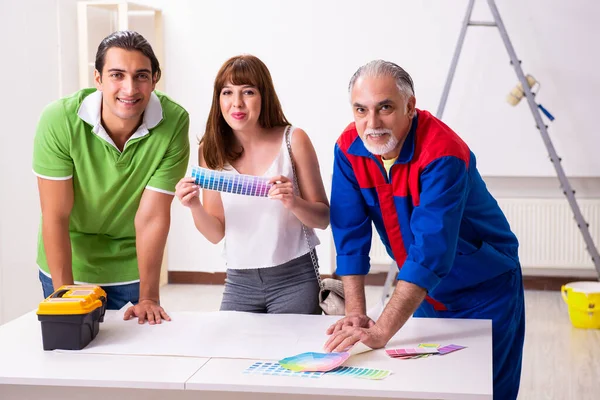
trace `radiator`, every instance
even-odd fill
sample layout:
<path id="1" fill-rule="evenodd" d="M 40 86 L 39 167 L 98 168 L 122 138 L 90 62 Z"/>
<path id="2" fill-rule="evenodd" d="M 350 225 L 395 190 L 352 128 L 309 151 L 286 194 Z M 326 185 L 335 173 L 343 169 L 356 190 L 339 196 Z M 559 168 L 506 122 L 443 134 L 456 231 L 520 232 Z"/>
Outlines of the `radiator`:
<path id="1" fill-rule="evenodd" d="M 498 201 L 520 243 L 519 252 L 522 267 L 527 268 L 582 269 L 593 268 L 593 264 L 575 220 L 571 209 L 566 199 L 546 199 L 524 198 L 511 199 L 505 198 Z M 585 219 L 588 223 L 591 234 L 598 248 L 600 241 L 600 199 L 577 199 Z M 370 255 L 372 264 L 374 270 L 387 270 L 391 261 L 375 231 Z"/>

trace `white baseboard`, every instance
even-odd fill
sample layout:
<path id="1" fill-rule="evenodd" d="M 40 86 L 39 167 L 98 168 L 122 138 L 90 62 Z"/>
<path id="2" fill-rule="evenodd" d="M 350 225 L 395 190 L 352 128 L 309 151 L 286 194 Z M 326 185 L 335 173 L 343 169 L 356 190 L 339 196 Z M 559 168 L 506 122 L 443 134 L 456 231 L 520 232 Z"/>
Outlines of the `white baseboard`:
<path id="1" fill-rule="evenodd" d="M 538 267 L 532 268 L 523 267 L 522 270 L 524 276 L 539 276 L 554 277 L 559 276 L 576 277 L 598 279 L 598 275 L 595 269 L 585 268 L 542 268 Z"/>

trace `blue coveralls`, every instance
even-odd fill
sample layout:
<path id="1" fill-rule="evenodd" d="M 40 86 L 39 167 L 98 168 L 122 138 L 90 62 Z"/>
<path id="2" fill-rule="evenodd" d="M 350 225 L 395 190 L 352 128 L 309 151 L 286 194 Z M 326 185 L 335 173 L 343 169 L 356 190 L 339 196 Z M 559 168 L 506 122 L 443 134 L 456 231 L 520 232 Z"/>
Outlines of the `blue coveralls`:
<path id="1" fill-rule="evenodd" d="M 414 315 L 424 317 L 471 318 L 491 319 L 493 327 L 493 355 L 494 397 L 503 400 L 516 399 L 519 387 L 525 324 L 523 284 L 518 256 L 518 242 L 496 201 L 489 192 L 477 170 L 475 156 L 455 132 L 428 112 L 418 110 L 398 158 L 387 174 L 379 157 L 372 154 L 365 148 L 353 124 L 347 127 L 336 143 L 331 198 L 331 224 L 337 255 L 337 275 L 367 275 L 370 265 L 369 256 L 373 222 L 389 254 L 399 265 L 398 279 L 413 283 L 427 290 L 428 296 Z"/>

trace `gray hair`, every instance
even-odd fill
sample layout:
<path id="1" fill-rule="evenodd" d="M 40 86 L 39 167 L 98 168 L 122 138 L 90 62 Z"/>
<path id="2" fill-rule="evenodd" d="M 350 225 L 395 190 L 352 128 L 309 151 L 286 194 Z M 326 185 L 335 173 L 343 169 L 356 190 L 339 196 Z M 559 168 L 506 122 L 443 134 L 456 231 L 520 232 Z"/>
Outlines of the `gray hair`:
<path id="1" fill-rule="evenodd" d="M 363 76 L 374 77 L 389 76 L 394 78 L 397 86 L 401 93 L 405 95 L 407 99 L 411 96 L 414 96 L 414 90 L 413 81 L 410 75 L 402 68 L 396 64 L 385 60 L 374 60 L 362 66 L 355 72 L 350 81 L 348 89 L 350 94 L 357 79 Z"/>

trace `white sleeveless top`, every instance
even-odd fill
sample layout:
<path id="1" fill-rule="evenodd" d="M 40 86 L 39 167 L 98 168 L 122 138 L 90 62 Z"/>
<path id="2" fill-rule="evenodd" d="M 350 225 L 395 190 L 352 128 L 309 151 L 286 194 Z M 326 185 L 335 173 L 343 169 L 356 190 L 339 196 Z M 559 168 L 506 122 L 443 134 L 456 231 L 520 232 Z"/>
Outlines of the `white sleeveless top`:
<path id="1" fill-rule="evenodd" d="M 227 267 L 233 269 L 249 269 L 273 267 L 287 262 L 310 252 L 303 232 L 302 225 L 298 218 L 279 201 L 263 197 L 246 196 L 232 193 L 220 192 L 225 215 L 225 241 L 224 254 L 226 259 Z M 292 166 L 284 134 L 279 152 L 270 167 L 262 176 L 268 178 L 278 175 L 285 175 L 292 183 L 294 179 Z M 320 243 L 313 229 L 306 228 L 311 249 Z M 234 168 L 228 165 L 226 169 L 238 174 Z M 290 141 L 295 128 L 291 126 Z"/>

